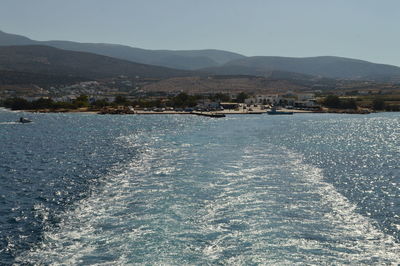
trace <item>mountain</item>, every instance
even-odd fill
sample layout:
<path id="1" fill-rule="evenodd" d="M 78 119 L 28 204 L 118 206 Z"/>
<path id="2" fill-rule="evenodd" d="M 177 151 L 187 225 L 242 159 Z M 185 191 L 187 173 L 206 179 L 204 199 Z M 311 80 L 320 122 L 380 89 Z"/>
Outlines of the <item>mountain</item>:
<path id="1" fill-rule="evenodd" d="M 35 41 L 23 36 L 11 34 L 0 31 L 0 46 L 13 45 L 43 45 L 71 51 L 91 53 L 124 60 L 125 64 L 129 61 L 136 63 L 136 72 L 140 69 L 139 64 L 148 64 L 184 70 L 199 70 L 205 74 L 222 75 L 247 75 L 269 77 L 273 75 L 282 79 L 295 79 L 297 74 L 297 78 L 310 81 L 322 78 L 334 79 L 367 80 L 379 82 L 400 82 L 400 68 L 392 65 L 378 64 L 360 60 L 340 57 L 328 56 L 299 58 L 267 56 L 246 57 L 242 55 L 220 50 L 194 50 L 182 51 L 160 50 L 149 50 L 114 44 L 90 43 L 82 43 L 67 41 Z M 165 71 L 164 76 L 161 69 L 150 71 L 150 66 L 146 66 L 149 71 L 143 69 L 142 76 L 148 76 L 153 73 L 158 77 L 178 76 L 180 72 L 184 77 L 187 73 L 170 69 Z M 117 71 L 110 71 L 116 66 L 110 66 L 106 72 L 112 73 L 123 72 L 121 68 Z M 98 65 L 90 71 L 100 71 Z M 301 75 L 308 75 L 308 78 Z M 103 69 L 107 66 L 102 65 Z M 131 65 L 128 69 L 132 69 Z M 86 68 L 86 72 L 90 69 Z"/>
<path id="2" fill-rule="evenodd" d="M 135 63 L 128 61 L 100 55 L 83 52 L 79 52 L 64 50 L 46 46 L 28 45 L 30 46 L 10 46 L 0 47 L 0 70 L 23 72 L 50 75 L 57 75 L 90 78 L 101 78 L 114 77 L 120 75 L 131 77 L 141 76 L 139 77 L 165 78 L 192 75 L 190 71 L 179 70 L 156 66 Z"/>
<path id="3" fill-rule="evenodd" d="M 31 84 L 37 85 L 43 87 L 58 85 L 72 84 L 84 81 L 89 81 L 90 79 L 81 77 L 64 75 L 46 74 L 26 72 L 15 71 L 5 70 L 0 70 L 0 85 L 33 85 Z"/>
<path id="4" fill-rule="evenodd" d="M 174 51 L 170 50 L 151 50 L 136 48 L 128 46 L 114 44 L 92 43 L 83 43 L 67 41 L 35 41 L 23 36 L 11 34 L 0 31 L 0 46 L 21 45 L 44 45 L 67 50 L 86 52 L 98 54 L 139 63 L 155 65 L 186 70 L 192 70 L 210 67 L 215 67 L 237 59 L 244 58 L 244 56 L 239 54 L 226 51 L 210 49 L 208 50 L 192 50 L 182 51 L 178 50 Z"/>
<path id="5" fill-rule="evenodd" d="M 241 92 L 260 93 L 270 93 L 285 92 L 289 89 L 298 91 L 307 90 L 310 88 L 296 81 L 281 80 L 262 77 L 240 75 L 220 76 L 213 76 L 201 77 L 197 76 L 185 77 L 177 77 L 168 79 L 164 79 L 157 82 L 147 84 L 142 89 L 148 92 L 185 92 L 190 94 L 207 93 L 225 93 L 236 94 Z"/>
<path id="6" fill-rule="evenodd" d="M 313 76 L 340 79 L 368 80 L 383 81 L 395 81 L 400 80 L 400 68 L 392 65 L 377 64 L 365 61 L 340 57 L 326 56 L 302 58 L 281 57 L 263 56 L 254 56 L 231 61 L 219 67 L 210 68 L 204 69 L 215 74 L 221 74 L 228 75 L 232 74 L 253 75 L 266 76 L 272 71 L 279 71 L 304 74 Z"/>
<path id="7" fill-rule="evenodd" d="M 35 41 L 23 36 L 12 34 L 7 33 L 0 31 L 0 46 L 4 46 L 23 45 L 30 45 L 35 44 Z"/>

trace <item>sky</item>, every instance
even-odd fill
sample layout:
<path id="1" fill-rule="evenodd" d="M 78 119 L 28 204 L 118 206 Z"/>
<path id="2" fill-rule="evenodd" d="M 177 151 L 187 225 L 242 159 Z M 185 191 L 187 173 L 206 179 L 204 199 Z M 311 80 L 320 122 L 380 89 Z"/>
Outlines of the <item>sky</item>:
<path id="1" fill-rule="evenodd" d="M 220 49 L 239 53 L 249 56 L 282 56 L 299 57 L 333 55 L 361 59 L 373 62 L 400 66 L 400 0 L 394 0 L 0 0 L 0 30 L 11 33 L 23 35 L 35 40 L 67 40 L 85 42 L 113 43 L 148 49 L 190 50 L 195 49 Z"/>

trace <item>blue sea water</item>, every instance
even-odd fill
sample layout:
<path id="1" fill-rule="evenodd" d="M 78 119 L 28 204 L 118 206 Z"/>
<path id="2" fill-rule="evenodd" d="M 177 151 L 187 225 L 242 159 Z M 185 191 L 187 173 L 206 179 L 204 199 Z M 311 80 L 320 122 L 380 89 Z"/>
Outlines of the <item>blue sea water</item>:
<path id="1" fill-rule="evenodd" d="M 366 115 L 311 114 L 287 116 L 247 115 L 213 119 L 205 117 L 164 115 L 144 116 L 103 116 L 84 114 L 23 114 L 0 110 L 0 264 L 46 264 L 86 265 L 167 264 L 175 265 L 222 264 L 250 265 L 259 264 L 377 264 L 400 264 L 400 113 L 382 113 Z M 35 121 L 29 124 L 12 123 L 22 115 Z"/>

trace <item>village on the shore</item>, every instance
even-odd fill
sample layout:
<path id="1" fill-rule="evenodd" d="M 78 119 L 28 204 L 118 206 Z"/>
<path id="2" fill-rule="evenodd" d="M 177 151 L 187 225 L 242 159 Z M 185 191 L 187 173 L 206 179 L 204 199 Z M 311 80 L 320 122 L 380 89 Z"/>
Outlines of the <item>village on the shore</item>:
<path id="1" fill-rule="evenodd" d="M 249 90 L 234 91 L 224 90 L 211 90 L 200 92 L 178 90 L 160 91 L 149 91 L 142 89 L 148 84 L 152 84 L 153 80 L 143 79 L 134 82 L 123 76 L 105 81 L 86 81 L 66 86 L 51 87 L 45 88 L 37 86 L 31 86 L 25 90 L 20 87 L 16 90 L 11 87 L 0 91 L 0 106 L 16 110 L 27 110 L 35 112 L 87 112 L 105 114 L 185 114 L 195 112 L 217 112 L 227 114 L 254 114 L 266 112 L 273 107 L 293 112 L 304 112 L 367 113 L 377 111 L 400 111 L 400 97 L 396 88 L 375 88 L 369 84 L 364 85 L 368 88 L 347 88 L 298 90 L 290 89 L 271 89 L 263 91 Z"/>

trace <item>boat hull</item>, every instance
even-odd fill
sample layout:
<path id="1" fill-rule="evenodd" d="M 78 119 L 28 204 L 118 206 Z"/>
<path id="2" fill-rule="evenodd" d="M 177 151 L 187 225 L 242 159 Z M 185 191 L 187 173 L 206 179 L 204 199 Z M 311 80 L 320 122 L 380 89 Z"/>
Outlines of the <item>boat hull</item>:
<path id="1" fill-rule="evenodd" d="M 198 112 L 200 113 L 196 112 L 193 112 L 191 113 L 199 116 L 203 116 L 217 118 L 221 118 L 225 117 L 225 114 L 217 113 L 210 113 Z"/>
<path id="2" fill-rule="evenodd" d="M 269 115 L 293 115 L 293 112 L 274 111 L 270 111 L 266 113 Z"/>

